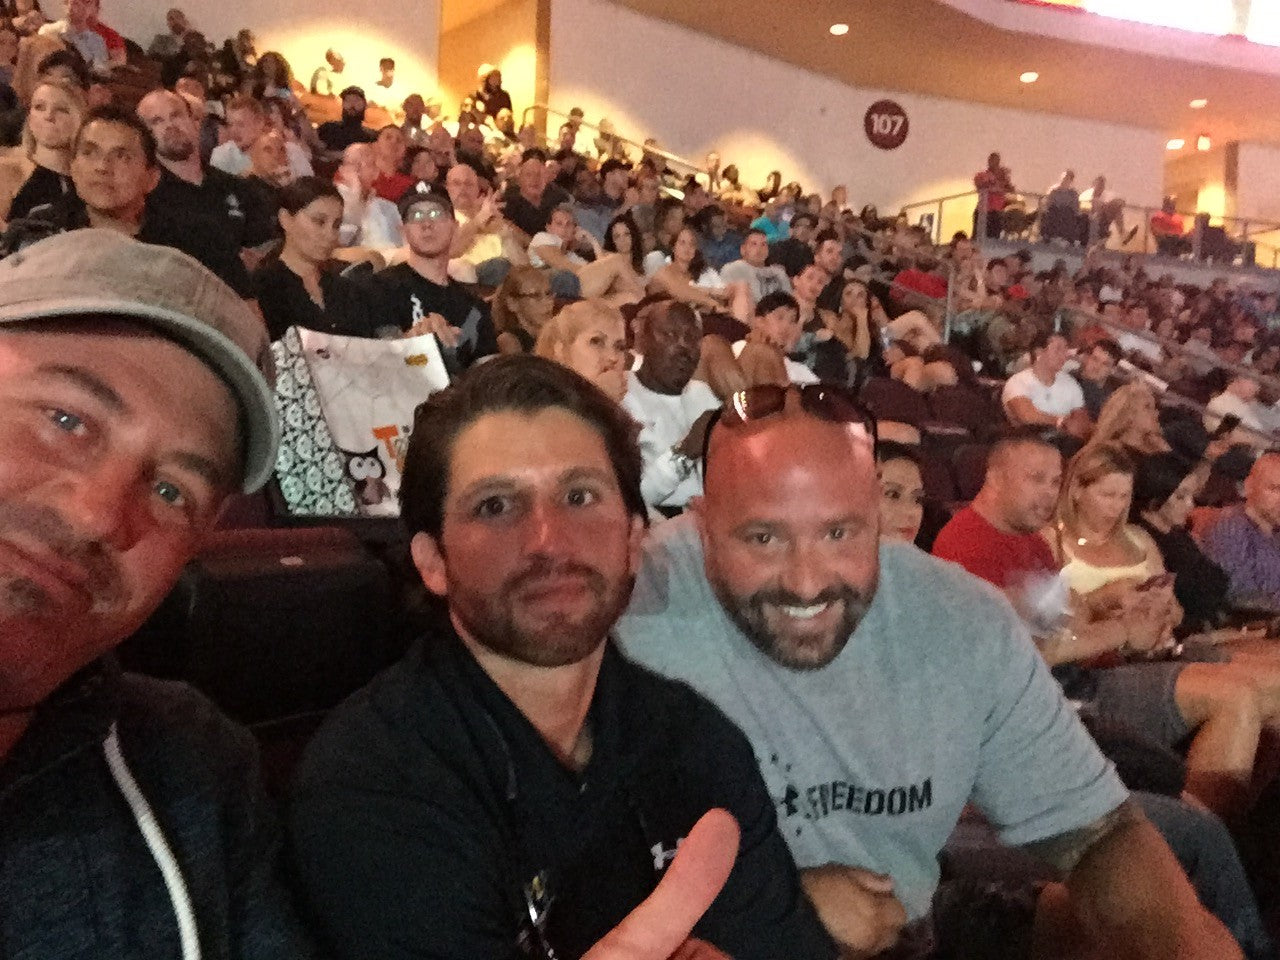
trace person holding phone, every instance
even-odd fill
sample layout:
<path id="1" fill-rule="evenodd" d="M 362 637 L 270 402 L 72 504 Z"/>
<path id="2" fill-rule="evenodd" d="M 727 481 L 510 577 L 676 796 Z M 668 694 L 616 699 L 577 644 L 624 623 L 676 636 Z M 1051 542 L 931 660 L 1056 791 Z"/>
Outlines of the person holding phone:
<path id="1" fill-rule="evenodd" d="M 1091 657 L 1067 656 L 1063 660 L 1094 668 L 1098 710 L 1111 713 L 1170 748 L 1189 739 L 1187 790 L 1221 816 L 1242 814 L 1251 803 L 1256 757 L 1263 730 L 1280 732 L 1280 673 L 1274 655 L 1208 649 L 1195 652 L 1194 659 L 1218 662 L 1188 662 L 1173 637 L 1185 617 L 1158 545 L 1146 530 L 1129 522 L 1137 466 L 1133 458 L 1122 447 L 1089 444 L 1068 464 L 1049 540 L 1071 594 L 1071 607 L 1085 634 L 1097 623 L 1122 622 L 1119 643 L 1093 650 Z"/>
<path id="2" fill-rule="evenodd" d="M 1184 622 L 1196 629 L 1212 629 L 1220 626 L 1227 611 L 1230 580 L 1226 572 L 1204 553 L 1186 526 L 1196 495 L 1203 484 L 1204 474 L 1194 464 L 1175 453 L 1169 452 L 1145 458 L 1138 464 L 1130 513 L 1131 522 L 1147 533 L 1158 548 L 1167 569 L 1174 574 L 1174 595 L 1184 612 Z M 1222 421 L 1227 433 L 1234 429 L 1229 416 Z"/>

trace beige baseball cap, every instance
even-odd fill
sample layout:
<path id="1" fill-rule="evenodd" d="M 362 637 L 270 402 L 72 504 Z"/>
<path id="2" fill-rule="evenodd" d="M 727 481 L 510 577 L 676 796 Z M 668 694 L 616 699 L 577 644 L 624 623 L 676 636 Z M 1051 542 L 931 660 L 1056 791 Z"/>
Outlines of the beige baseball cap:
<path id="1" fill-rule="evenodd" d="M 254 310 L 221 280 L 193 258 L 173 248 L 144 244 L 111 230 L 81 229 L 50 237 L 0 260 L 0 324 L 43 319 L 68 319 L 98 315 L 127 318 L 147 326 L 189 350 L 223 379 L 237 400 L 242 414 L 245 464 L 242 488 L 247 493 L 260 489 L 272 474 L 281 432 L 273 394 L 274 366 L 264 323 Z"/>

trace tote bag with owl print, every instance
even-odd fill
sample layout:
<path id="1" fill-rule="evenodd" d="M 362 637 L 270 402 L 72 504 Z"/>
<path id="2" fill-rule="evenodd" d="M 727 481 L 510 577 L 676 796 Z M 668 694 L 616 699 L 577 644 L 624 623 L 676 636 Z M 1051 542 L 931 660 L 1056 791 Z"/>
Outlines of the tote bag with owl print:
<path id="1" fill-rule="evenodd" d="M 277 402 L 282 416 L 283 438 L 276 473 L 289 512 L 299 515 L 397 517 L 400 476 L 416 407 L 432 393 L 448 385 L 448 376 L 434 335 L 392 340 L 344 337 L 294 327 L 274 346 L 277 368 Z"/>

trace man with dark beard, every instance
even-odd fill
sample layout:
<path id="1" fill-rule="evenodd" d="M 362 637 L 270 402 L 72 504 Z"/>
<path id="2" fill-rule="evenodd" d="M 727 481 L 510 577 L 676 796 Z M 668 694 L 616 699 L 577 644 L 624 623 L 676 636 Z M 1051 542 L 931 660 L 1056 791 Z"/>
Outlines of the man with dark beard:
<path id="1" fill-rule="evenodd" d="M 627 655 L 667 676 L 684 680 L 725 710 L 751 740 L 807 891 L 832 935 L 848 955 L 869 956 L 896 944 L 914 957 L 961 943 L 975 957 L 969 938 L 989 918 L 966 900 L 932 904 L 939 877 L 938 854 L 970 801 L 983 812 L 1007 844 L 1023 847 L 1060 871 L 1066 881 L 1005 920 L 1000 956 L 1031 956 L 1031 942 L 1107 942 L 1110 954 L 1145 958 L 1241 956 L 1225 930 L 1200 905 L 1169 849 L 1136 807 L 1065 701 L 1010 605 L 987 585 L 906 545 L 880 544 L 873 425 L 852 398 L 837 388 L 815 385 L 803 388 L 758 387 L 733 396 L 708 432 L 704 497 L 693 502 L 691 514 L 664 524 L 648 544 L 629 610 L 616 629 Z"/>
<path id="2" fill-rule="evenodd" d="M 251 200 L 244 191 L 242 180 L 214 168 L 206 168 L 200 158 L 198 126 L 185 101 L 178 94 L 162 89 L 150 92 L 138 103 L 137 114 L 155 138 L 161 170 L 159 181 L 148 196 L 145 214 L 149 233 L 148 242 L 172 246 L 192 254 L 244 298 L 251 296 L 251 284 L 241 252 L 246 245 L 245 234 Z M 189 250 L 192 236 L 200 238 L 200 250 Z"/>
<path id="3" fill-rule="evenodd" d="M 692 960 L 834 957 L 835 950 L 805 898 L 747 742 L 722 714 L 686 687 L 654 676 L 623 660 L 607 636 L 629 597 L 646 525 L 634 424 L 606 395 L 561 365 L 523 354 L 482 363 L 418 408 L 400 496 L 414 562 L 426 588 L 447 602 L 448 618 L 402 661 L 338 709 L 306 752 L 292 805 L 291 828 L 303 892 L 329 953 L 339 958 L 579 957 L 652 892 L 695 822 L 713 807 L 728 810 L 742 827 L 741 848 L 726 885 L 685 944 L 660 954 Z"/>

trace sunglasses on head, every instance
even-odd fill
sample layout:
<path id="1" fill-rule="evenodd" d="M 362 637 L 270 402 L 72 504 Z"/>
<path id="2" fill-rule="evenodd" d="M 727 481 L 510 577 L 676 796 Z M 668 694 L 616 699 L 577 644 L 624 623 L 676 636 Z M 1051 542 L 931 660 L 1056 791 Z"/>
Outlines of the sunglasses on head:
<path id="1" fill-rule="evenodd" d="M 712 416 L 703 439 L 702 464 L 704 479 L 706 475 L 711 435 L 718 424 L 730 427 L 761 420 L 784 412 L 788 395 L 793 392 L 798 395 L 801 408 L 808 414 L 824 421 L 862 426 L 872 443 L 873 453 L 879 439 L 875 417 L 861 404 L 852 391 L 839 385 L 819 383 L 795 386 L 760 385 L 732 394 Z"/>

